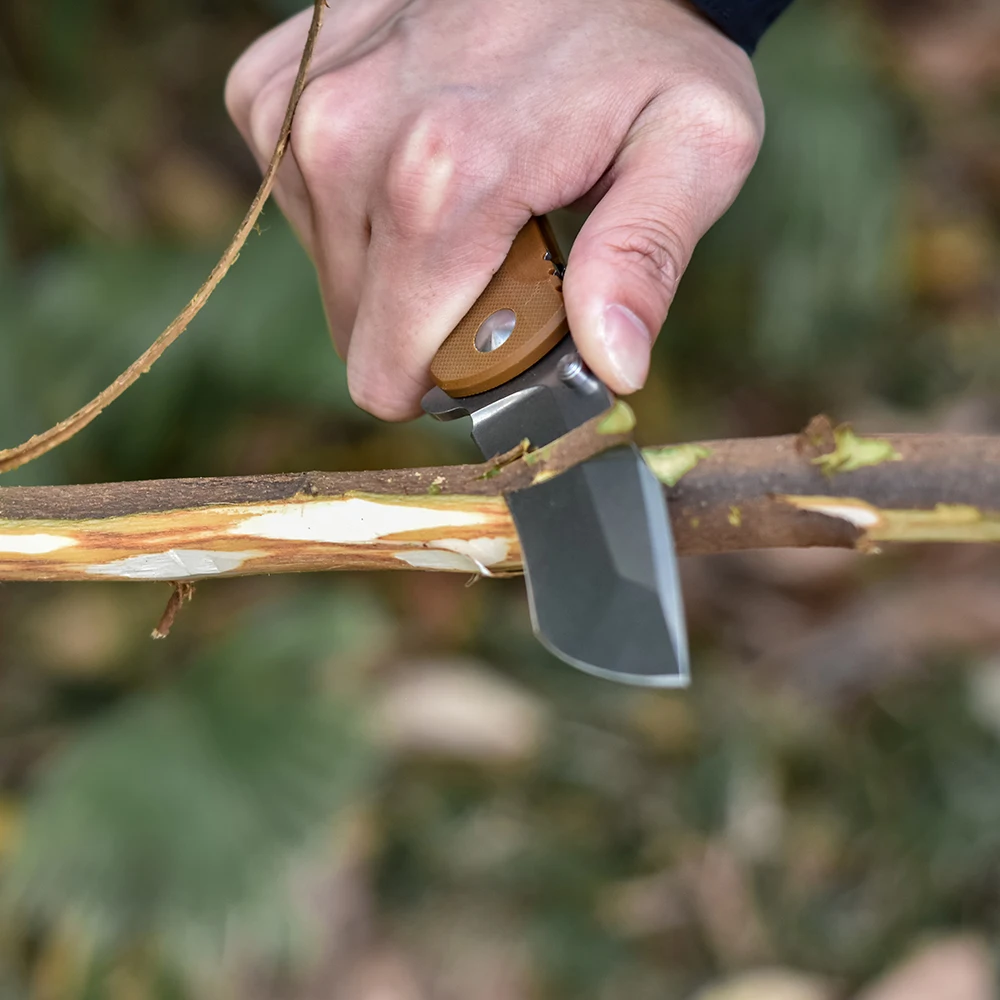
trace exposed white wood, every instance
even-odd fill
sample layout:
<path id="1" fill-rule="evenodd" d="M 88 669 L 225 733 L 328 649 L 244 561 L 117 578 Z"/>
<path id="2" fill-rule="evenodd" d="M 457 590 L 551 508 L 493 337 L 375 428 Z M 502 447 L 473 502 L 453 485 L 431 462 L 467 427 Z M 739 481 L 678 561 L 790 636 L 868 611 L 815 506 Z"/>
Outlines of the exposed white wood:
<path id="1" fill-rule="evenodd" d="M 252 509 L 256 512 L 230 527 L 229 534 L 279 540 L 342 544 L 370 542 L 384 537 L 413 531 L 468 526 L 486 522 L 487 516 L 481 512 L 462 510 L 455 506 L 421 506 L 417 504 L 386 503 L 354 497 L 346 499 L 309 501 L 295 504 L 262 505 Z"/>
<path id="2" fill-rule="evenodd" d="M 866 529 L 876 526 L 883 518 L 878 509 L 862 501 L 855 500 L 797 496 L 788 499 L 799 509 L 842 519 L 861 529 Z"/>
<path id="3" fill-rule="evenodd" d="M 77 545 L 78 541 L 74 538 L 46 533 L 12 534 L 0 533 L 0 552 L 24 555 L 41 555 Z"/>
<path id="4" fill-rule="evenodd" d="M 481 572 L 478 565 L 468 557 L 453 552 L 432 548 L 397 552 L 393 556 L 398 560 L 414 568 L 434 571 L 461 572 L 473 574 Z"/>
<path id="5" fill-rule="evenodd" d="M 110 577 L 129 580 L 154 580 L 171 581 L 216 575 L 236 571 L 248 560 L 265 556 L 262 551 L 219 551 L 171 549 L 158 553 L 140 554 L 105 563 L 89 565 L 85 570 L 89 575 Z"/>
<path id="6" fill-rule="evenodd" d="M 511 539 L 500 536 L 486 536 L 466 540 L 454 538 L 437 539 L 425 548 L 396 552 L 395 558 L 415 568 L 476 573 L 490 576 L 489 568 L 505 561 L 510 553 Z"/>
<path id="7" fill-rule="evenodd" d="M 508 558 L 512 541 L 509 537 L 495 536 L 485 536 L 467 540 L 452 538 L 445 538 L 437 540 L 433 543 L 436 548 L 445 549 L 466 556 L 480 566 L 491 567 L 501 563 Z"/>

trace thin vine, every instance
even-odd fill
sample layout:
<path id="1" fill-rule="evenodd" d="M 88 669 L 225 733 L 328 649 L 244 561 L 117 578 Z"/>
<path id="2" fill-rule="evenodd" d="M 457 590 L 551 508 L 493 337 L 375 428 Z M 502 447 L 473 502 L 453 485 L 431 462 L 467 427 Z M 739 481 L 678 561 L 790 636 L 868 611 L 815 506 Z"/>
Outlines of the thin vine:
<path id="1" fill-rule="evenodd" d="M 218 285 L 236 261 L 272 190 L 277 172 L 288 146 L 295 110 L 306 85 L 309 66 L 322 23 L 327 0 L 314 0 L 313 16 L 277 142 L 257 192 L 242 222 L 222 256 L 196 294 L 142 355 L 97 396 L 69 417 L 17 446 L 0 451 L 0 473 L 11 471 L 36 459 L 70 439 L 97 417 L 106 407 L 120 396 L 144 374 L 182 334 L 204 306 Z"/>

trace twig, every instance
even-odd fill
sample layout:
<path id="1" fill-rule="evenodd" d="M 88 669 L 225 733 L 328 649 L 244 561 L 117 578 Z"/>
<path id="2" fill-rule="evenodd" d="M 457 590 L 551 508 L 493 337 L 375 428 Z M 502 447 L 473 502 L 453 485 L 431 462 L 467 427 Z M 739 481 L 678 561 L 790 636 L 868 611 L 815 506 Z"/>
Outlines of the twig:
<path id="1" fill-rule="evenodd" d="M 287 147 L 295 110 L 306 83 L 308 69 L 317 37 L 322 24 L 325 0 L 314 0 L 313 16 L 281 130 L 273 153 L 253 202 L 232 240 L 208 277 L 190 301 L 144 353 L 105 390 L 69 417 L 17 446 L 0 451 L 0 473 L 13 470 L 37 458 L 68 440 L 86 426 L 146 372 L 184 331 L 200 311 L 223 278 L 235 262 L 265 203 L 271 192 L 277 171 Z"/>
<path id="2" fill-rule="evenodd" d="M 173 589 L 163 613 L 158 623 L 151 633 L 152 639 L 163 639 L 168 636 L 177 617 L 184 603 L 192 600 L 195 592 L 195 585 L 189 582 L 181 581 L 172 581 Z"/>

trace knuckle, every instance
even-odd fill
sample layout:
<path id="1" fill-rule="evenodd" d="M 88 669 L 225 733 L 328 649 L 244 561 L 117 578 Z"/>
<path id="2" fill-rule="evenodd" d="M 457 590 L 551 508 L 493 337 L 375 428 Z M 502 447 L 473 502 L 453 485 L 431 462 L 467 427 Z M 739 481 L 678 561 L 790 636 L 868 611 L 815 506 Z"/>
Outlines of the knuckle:
<path id="1" fill-rule="evenodd" d="M 667 300 L 672 299 L 684 269 L 685 254 L 683 250 L 683 242 L 673 227 L 663 219 L 651 218 L 605 235 L 605 242 L 616 254 L 616 266 L 621 266 L 646 279 L 663 289 Z"/>
<path id="2" fill-rule="evenodd" d="M 364 126 L 356 105 L 349 99 L 350 89 L 338 85 L 333 75 L 319 77 L 308 85 L 301 96 L 293 123 L 290 142 L 300 171 L 307 180 L 326 177 L 351 160 L 364 139 Z"/>
<path id="3" fill-rule="evenodd" d="M 245 56 L 239 59 L 230 70 L 225 83 L 224 92 L 224 101 L 226 109 L 231 119 L 241 128 L 247 125 L 254 92 L 248 73 L 245 68 L 246 60 Z"/>
<path id="4" fill-rule="evenodd" d="M 246 113 L 246 127 L 251 145 L 257 153 L 266 157 L 274 147 L 281 130 L 288 98 L 287 90 L 278 84 L 272 83 L 255 93 Z"/>
<path id="5" fill-rule="evenodd" d="M 261 81 L 256 54 L 263 41 L 259 40 L 239 57 L 228 73 L 224 89 L 224 104 L 231 118 L 242 130 L 248 127 L 251 109 L 260 93 L 267 85 L 267 80 Z"/>
<path id="6" fill-rule="evenodd" d="M 694 129 L 715 157 L 720 157 L 741 171 L 749 172 L 757 156 L 763 137 L 763 110 L 759 101 L 745 99 L 718 85 L 706 86 L 702 84 L 687 89 L 681 99 Z"/>
<path id="7" fill-rule="evenodd" d="M 408 234 L 425 234 L 435 231 L 450 208 L 466 199 L 475 174 L 457 116 L 451 109 L 425 110 L 403 128 L 388 161 L 385 180 L 385 202 L 390 219 L 397 228 Z"/>
<path id="8" fill-rule="evenodd" d="M 231 116 L 242 131 L 247 132 L 252 107 L 262 92 L 268 88 L 275 78 L 288 76 L 286 99 L 291 90 L 291 82 L 295 75 L 310 16 L 310 11 L 304 11 L 261 35 L 244 50 L 230 70 L 225 84 L 224 101 Z"/>

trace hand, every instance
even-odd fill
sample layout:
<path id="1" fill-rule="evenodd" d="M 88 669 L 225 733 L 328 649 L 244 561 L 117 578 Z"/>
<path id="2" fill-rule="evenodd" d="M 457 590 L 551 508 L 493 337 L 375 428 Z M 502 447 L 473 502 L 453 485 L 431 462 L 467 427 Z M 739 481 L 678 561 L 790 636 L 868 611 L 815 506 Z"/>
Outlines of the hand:
<path id="1" fill-rule="evenodd" d="M 275 196 L 314 259 L 335 344 L 347 359 L 349 388 L 358 405 L 387 420 L 416 416 L 434 352 L 477 299 L 528 217 L 572 204 L 593 208 L 570 254 L 564 286 L 569 323 L 585 361 L 615 390 L 625 394 L 641 387 L 648 373 L 650 349 L 698 239 L 731 204 L 756 159 L 763 132 L 763 111 L 751 64 L 744 52 L 680 0 L 332 0 L 294 124 L 290 149 L 279 175 Z M 229 76 L 226 98 L 231 115 L 262 165 L 273 151 L 307 30 L 307 11 L 260 38 L 241 58 Z"/>

